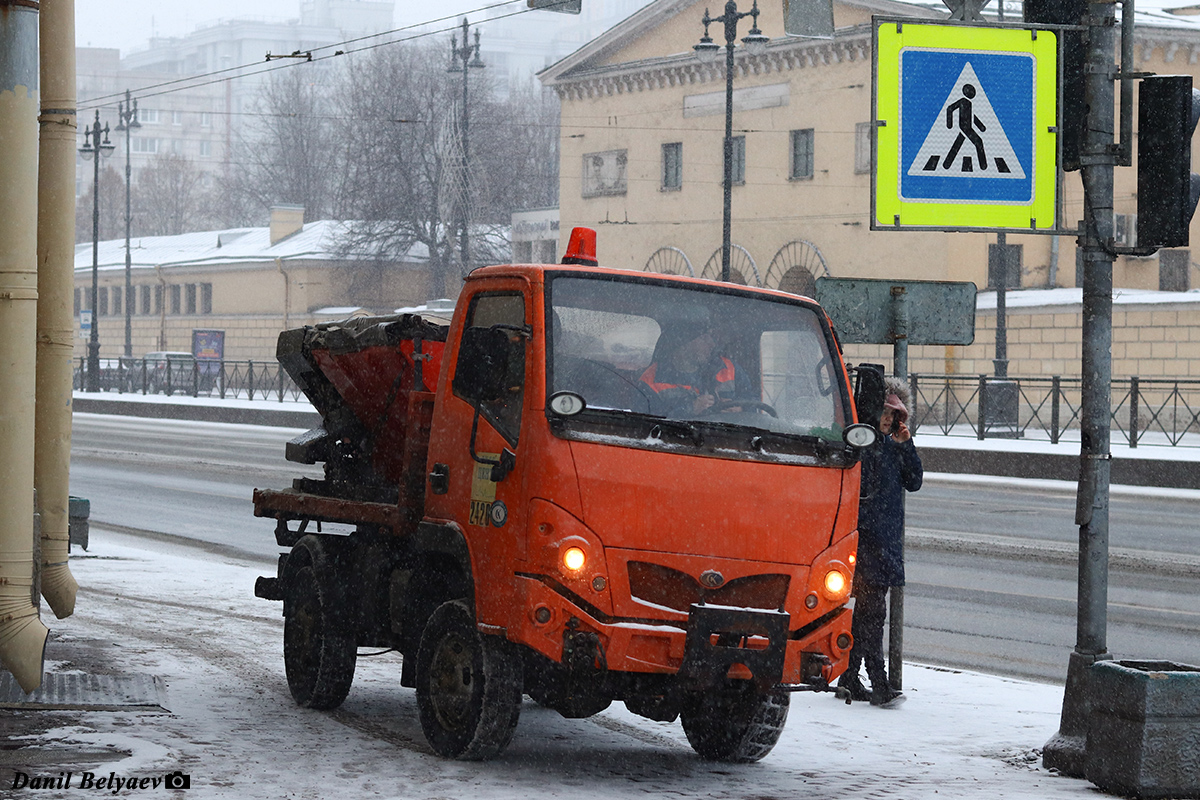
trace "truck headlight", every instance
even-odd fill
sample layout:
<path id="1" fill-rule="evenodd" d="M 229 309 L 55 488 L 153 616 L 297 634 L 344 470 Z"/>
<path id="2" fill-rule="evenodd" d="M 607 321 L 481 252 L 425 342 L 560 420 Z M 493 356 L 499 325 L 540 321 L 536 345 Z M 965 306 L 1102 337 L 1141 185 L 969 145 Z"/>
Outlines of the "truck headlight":
<path id="1" fill-rule="evenodd" d="M 571 572 L 578 572 L 584 568 L 586 561 L 586 556 L 582 548 L 572 546 L 563 551 L 562 559 L 564 567 Z"/>
<path id="2" fill-rule="evenodd" d="M 848 588 L 848 582 L 846 576 L 839 570 L 834 569 L 827 572 L 824 579 L 824 587 L 826 591 L 830 596 L 835 598 L 840 597 L 846 593 Z"/>

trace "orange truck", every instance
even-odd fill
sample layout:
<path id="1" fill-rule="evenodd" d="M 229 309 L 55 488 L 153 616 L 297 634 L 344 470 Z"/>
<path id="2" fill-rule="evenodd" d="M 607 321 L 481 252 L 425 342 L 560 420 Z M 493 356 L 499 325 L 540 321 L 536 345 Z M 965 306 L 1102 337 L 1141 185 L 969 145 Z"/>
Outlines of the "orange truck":
<path id="1" fill-rule="evenodd" d="M 597 714 L 619 699 L 636 715 L 680 723 L 694 750 L 707 759 L 746 762 L 764 757 L 778 741 L 795 691 L 827 691 L 848 662 L 861 448 L 874 442 L 874 428 L 857 422 L 852 388 L 827 316 L 814 301 L 785 293 L 688 278 L 600 268 L 591 250 L 577 246 L 561 265 L 491 265 L 467 277 L 449 327 L 414 315 L 356 319 L 283 332 L 277 358 L 322 415 L 323 425 L 287 443 L 289 461 L 324 465 L 324 479 L 298 478 L 291 489 L 254 491 L 255 515 L 275 519 L 280 555 L 277 576 L 258 578 L 256 595 L 283 603 L 285 672 L 292 696 L 302 707 L 333 709 L 348 695 L 359 647 L 390 648 L 401 653 L 400 685 L 416 689 L 420 722 L 431 747 L 446 758 L 485 759 L 500 753 L 512 738 L 524 694 L 571 719 Z"/>

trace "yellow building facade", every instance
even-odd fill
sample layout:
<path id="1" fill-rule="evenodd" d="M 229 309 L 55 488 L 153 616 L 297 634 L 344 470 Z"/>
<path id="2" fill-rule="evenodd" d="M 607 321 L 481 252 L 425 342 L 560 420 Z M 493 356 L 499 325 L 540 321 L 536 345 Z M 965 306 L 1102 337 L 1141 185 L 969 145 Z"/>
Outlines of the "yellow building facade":
<path id="1" fill-rule="evenodd" d="M 946 19 L 945 8 L 879 0 L 839 0 L 834 3 L 836 34 L 832 41 L 785 37 L 779 0 L 760 2 L 759 28 L 771 39 L 761 55 L 738 51 L 734 79 L 732 225 L 734 279 L 809 295 L 820 276 L 968 281 L 987 289 L 987 246 L 997 240 L 993 234 L 870 231 L 871 174 L 872 14 Z M 711 65 L 702 64 L 692 49 L 702 36 L 707 0 L 658 0 L 539 76 L 561 97 L 560 250 L 573 225 L 596 227 L 601 262 L 615 267 L 716 277 L 720 274 L 725 96 L 724 55 Z M 1200 18 L 1157 12 L 1138 14 L 1135 71 L 1200 76 Z M 1044 374 L 1044 370 L 1078 371 L 1078 307 L 1056 295 L 1042 308 L 1034 298 L 1009 311 L 1010 327 L 1040 329 L 1040 320 L 1056 319 L 1072 330 L 1049 358 L 1035 344 L 1010 354 L 1012 374 Z M 1031 289 L 1077 286 L 1075 238 L 1066 236 L 1008 234 L 1008 243 L 1021 246 L 1020 286 Z M 1146 258 L 1119 257 L 1114 265 L 1115 287 L 1177 293 L 1199 284 L 1190 250 L 1177 248 Z M 990 371 L 995 312 L 980 304 L 975 346 L 955 348 L 914 348 L 912 369 L 929 372 Z M 1115 212 L 1120 244 L 1132 244 L 1137 206 L 1135 168 L 1116 168 Z M 1062 188 L 1062 227 L 1074 228 L 1083 215 L 1083 194 L 1078 173 L 1066 173 Z M 1190 363 L 1147 365 L 1146 374 L 1192 375 Z M 1171 298 L 1172 319 L 1200 319 L 1200 308 Z M 879 349 L 857 348 L 855 356 L 878 358 Z M 719 25 L 709 31 L 719 45 L 725 42 Z M 739 23 L 738 37 L 750 31 L 750 19 Z M 1135 370 L 1139 363 L 1125 359 L 1121 366 Z M 1142 297 L 1153 314 L 1154 295 Z"/>

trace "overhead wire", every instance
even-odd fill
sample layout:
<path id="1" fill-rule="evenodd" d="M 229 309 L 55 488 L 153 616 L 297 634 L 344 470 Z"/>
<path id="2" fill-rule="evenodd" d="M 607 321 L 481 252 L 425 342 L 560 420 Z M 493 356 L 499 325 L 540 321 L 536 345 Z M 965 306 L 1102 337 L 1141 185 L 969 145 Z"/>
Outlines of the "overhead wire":
<path id="1" fill-rule="evenodd" d="M 409 36 L 378 41 L 366 46 L 349 49 L 336 49 L 333 53 L 301 61 L 266 62 L 258 61 L 147 85 L 133 94 L 138 99 L 149 98 L 237 79 L 252 77 L 299 66 L 413 41 L 458 30 L 456 26 L 420 31 Z M 386 31 L 323 45 L 299 52 L 313 53 L 339 48 L 345 48 L 356 43 L 391 36 L 464 16 L 488 11 L 521 2 L 518 0 L 502 0 L 487 5 Z M 126 92 L 122 91 L 90 98 L 78 104 L 80 112 L 109 106 L 114 99 L 123 100 Z M 543 9 L 521 8 L 515 11 L 489 17 L 477 26 Z"/>

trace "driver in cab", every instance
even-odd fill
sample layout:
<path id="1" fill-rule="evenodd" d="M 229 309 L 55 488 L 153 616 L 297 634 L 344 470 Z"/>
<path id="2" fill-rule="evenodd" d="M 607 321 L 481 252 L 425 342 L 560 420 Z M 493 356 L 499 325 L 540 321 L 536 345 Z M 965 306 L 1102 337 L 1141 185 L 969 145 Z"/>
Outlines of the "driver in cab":
<path id="1" fill-rule="evenodd" d="M 718 402 L 732 398 L 735 392 L 736 372 L 734 363 L 728 358 L 718 354 L 716 336 L 708 323 L 678 324 L 663 330 L 655 347 L 654 359 L 639 379 L 654 391 L 657 399 L 657 411 L 667 416 L 702 413 Z"/>

